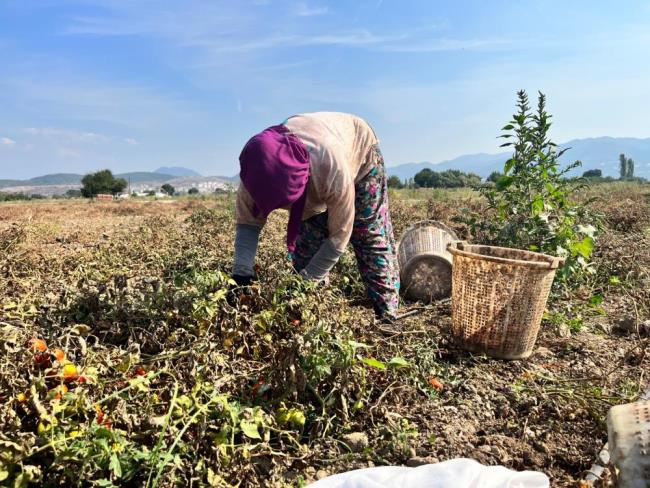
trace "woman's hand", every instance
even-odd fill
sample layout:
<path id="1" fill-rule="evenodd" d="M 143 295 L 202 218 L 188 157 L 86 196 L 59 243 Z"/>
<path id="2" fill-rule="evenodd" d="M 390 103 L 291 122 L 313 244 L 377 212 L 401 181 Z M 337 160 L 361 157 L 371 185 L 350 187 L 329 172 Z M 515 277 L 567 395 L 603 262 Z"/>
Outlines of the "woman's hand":
<path id="1" fill-rule="evenodd" d="M 322 278 L 317 278 L 310 275 L 306 269 L 303 269 L 298 273 L 303 279 L 314 282 L 317 286 L 328 286 L 330 282 L 329 275 L 329 273 L 327 274 Z"/>
<path id="2" fill-rule="evenodd" d="M 232 307 L 237 306 L 241 301 L 241 297 L 250 294 L 250 286 L 253 284 L 254 276 L 248 276 L 233 274 L 230 278 L 235 282 L 234 286 L 231 282 L 226 298 L 227 303 Z"/>
<path id="3" fill-rule="evenodd" d="M 235 274 L 234 273 L 231 277 L 239 287 L 245 286 L 249 286 L 252 284 L 253 280 L 253 276 L 247 276 Z"/>

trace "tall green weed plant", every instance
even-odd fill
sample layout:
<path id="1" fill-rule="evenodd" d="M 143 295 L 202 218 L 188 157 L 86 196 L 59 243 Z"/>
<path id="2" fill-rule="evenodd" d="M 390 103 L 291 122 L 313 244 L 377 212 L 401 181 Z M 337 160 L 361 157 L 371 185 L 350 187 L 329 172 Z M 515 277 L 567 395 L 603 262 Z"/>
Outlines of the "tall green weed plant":
<path id="1" fill-rule="evenodd" d="M 574 200 L 575 193 L 584 185 L 584 181 L 567 178 L 567 173 L 582 164 L 578 160 L 562 168 L 559 159 L 568 149 L 559 150 L 549 137 L 552 116 L 546 112 L 546 97 L 540 92 L 536 110 L 531 110 L 528 97 L 525 91 L 518 91 L 517 111 L 510 122 L 502 128 L 503 134 L 499 137 L 507 140 L 500 146 L 514 149 L 512 157 L 505 162 L 502 175 L 495 184 L 479 188 L 480 193 L 486 198 L 491 211 L 489 217 L 475 212 L 466 211 L 456 220 L 468 224 L 474 237 L 487 244 L 531 250 L 566 258 L 566 265 L 558 272 L 559 282 L 569 285 L 575 284 L 584 273 L 590 272 L 589 261 L 595 244 L 597 216 L 589 208 L 591 201 L 579 204 Z"/>

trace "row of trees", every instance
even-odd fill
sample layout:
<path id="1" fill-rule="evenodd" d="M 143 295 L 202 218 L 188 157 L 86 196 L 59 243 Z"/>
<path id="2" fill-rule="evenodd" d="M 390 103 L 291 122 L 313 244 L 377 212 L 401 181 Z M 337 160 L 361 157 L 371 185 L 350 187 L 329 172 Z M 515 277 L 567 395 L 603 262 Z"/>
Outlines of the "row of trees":
<path id="1" fill-rule="evenodd" d="M 620 176 L 620 180 L 628 180 L 634 178 L 634 161 L 630 158 L 626 158 L 625 154 L 620 154 L 619 158 Z"/>
<path id="2" fill-rule="evenodd" d="M 642 178 L 635 178 L 634 171 L 635 173 L 635 163 L 633 159 L 628 157 L 624 154 L 619 154 L 619 168 L 620 180 L 642 180 Z M 608 181 L 612 181 L 615 179 L 611 177 L 603 177 L 601 169 L 593 169 L 584 172 L 582 177 L 593 179 Z"/>
<path id="3" fill-rule="evenodd" d="M 431 171 L 433 170 L 426 168 L 417 173 L 412 179 L 406 182 L 402 182 L 397 176 L 391 176 L 388 181 L 389 188 L 394 188 L 398 189 L 407 187 L 412 188 L 450 188 L 473 187 L 481 184 L 481 176 L 471 173 L 467 173 L 457 170 L 448 170 L 440 172 Z"/>
<path id="4" fill-rule="evenodd" d="M 46 196 L 39 194 L 28 194 L 20 192 L 21 193 L 15 193 L 1 192 L 0 190 L 0 202 L 11 201 L 37 200 L 46 199 Z"/>
<path id="5" fill-rule="evenodd" d="M 395 175 L 391 176 L 388 181 L 388 187 L 397 189 L 406 188 L 455 188 L 480 186 L 482 182 L 479 175 L 472 173 L 467 173 L 457 170 L 449 170 L 438 172 L 425 168 L 417 173 L 413 178 L 405 182 Z M 122 193 L 127 186 L 127 181 L 122 178 L 116 178 L 109 169 L 93 173 L 89 173 L 82 178 L 82 190 L 69 190 L 65 196 L 71 198 L 82 196 L 91 199 L 99 194 L 107 194 L 116 195 Z M 620 180 L 634 180 L 634 161 L 622 154 L 619 158 L 620 164 Z M 45 198 L 40 195 L 10 194 L 0 193 L 0 201 Z M 582 175 L 586 178 L 602 179 L 602 171 L 598 169 L 585 171 Z M 161 186 L 160 190 L 167 195 L 173 195 L 177 192 L 172 185 L 166 183 Z M 504 174 L 495 171 L 488 176 L 487 181 L 496 184 Z M 192 188 L 187 192 L 191 195 L 200 193 L 198 188 Z"/>
<path id="6" fill-rule="evenodd" d="M 127 186 L 127 181 L 123 178 L 116 178 L 110 170 L 103 170 L 93 173 L 89 173 L 82 178 L 82 186 L 81 190 L 70 190 L 68 196 L 72 197 L 76 196 L 82 196 L 88 198 L 92 198 L 100 194 L 107 194 L 116 195 L 122 193 Z M 169 183 L 165 183 L 159 188 L 162 192 L 170 196 L 174 195 L 176 192 L 175 188 Z M 198 188 L 192 188 L 187 192 L 190 194 L 199 194 Z M 79 191 L 79 195 L 75 193 Z M 156 192 L 149 192 L 154 194 Z"/>
<path id="7" fill-rule="evenodd" d="M 401 189 L 402 188 L 444 188 L 477 187 L 481 185 L 481 177 L 473 173 L 467 173 L 457 170 L 449 170 L 438 172 L 425 168 L 416 174 L 414 178 L 410 179 L 405 182 L 398 177 L 394 175 L 389 178 L 388 183 L 389 188 Z M 624 153 L 619 156 L 620 166 L 620 180 L 630 180 L 639 179 L 634 177 L 634 162 L 631 158 L 627 158 Z M 582 177 L 594 180 L 611 181 L 616 180 L 611 177 L 603 177 L 602 170 L 598 169 L 592 169 L 584 172 Z M 496 184 L 503 175 L 500 171 L 493 171 L 485 181 Z"/>

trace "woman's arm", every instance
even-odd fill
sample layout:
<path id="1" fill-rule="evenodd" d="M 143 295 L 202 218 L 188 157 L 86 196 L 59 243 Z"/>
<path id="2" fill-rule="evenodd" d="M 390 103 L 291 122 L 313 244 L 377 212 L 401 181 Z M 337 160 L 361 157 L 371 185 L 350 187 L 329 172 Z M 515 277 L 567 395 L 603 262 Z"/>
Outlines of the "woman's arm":
<path id="1" fill-rule="evenodd" d="M 265 223 L 266 219 L 253 216 L 254 203 L 250 195 L 240 182 L 240 185 L 237 193 L 236 210 L 236 230 L 234 260 L 232 272 L 233 279 L 240 285 L 245 284 L 249 284 L 254 274 L 254 265 L 261 229 Z"/>
<path id="2" fill-rule="evenodd" d="M 254 266 L 261 227 L 247 224 L 236 224 L 236 230 L 235 245 L 234 262 L 232 272 L 233 277 L 237 282 L 237 277 L 252 277 L 254 274 Z"/>
<path id="3" fill-rule="evenodd" d="M 328 224 L 329 238 L 325 240 L 304 271 L 306 277 L 319 280 L 325 278 L 343 253 L 350 239 L 355 217 L 355 191 L 353 181 L 346 172 L 337 171 L 329 174 L 326 189 L 323 193 L 328 212 Z"/>
<path id="4" fill-rule="evenodd" d="M 329 239 L 326 239 L 321 245 L 319 249 L 302 272 L 301 273 L 306 279 L 322 280 L 327 276 L 342 254 L 342 252 L 337 250 Z"/>

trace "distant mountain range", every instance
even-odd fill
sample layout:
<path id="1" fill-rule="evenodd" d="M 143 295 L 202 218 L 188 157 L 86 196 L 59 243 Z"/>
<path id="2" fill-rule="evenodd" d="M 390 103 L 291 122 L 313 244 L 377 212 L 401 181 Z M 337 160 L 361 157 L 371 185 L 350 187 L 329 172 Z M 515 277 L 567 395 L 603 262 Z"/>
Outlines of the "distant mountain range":
<path id="1" fill-rule="evenodd" d="M 599 137 L 598 138 L 576 139 L 560 145 L 559 149 L 570 148 L 560 160 L 567 164 L 579 159 L 583 163 L 581 167 L 574 170 L 573 174 L 580 175 L 585 171 L 591 169 L 601 169 L 604 176 L 618 177 L 619 173 L 618 159 L 621 152 L 635 161 L 635 175 L 650 179 L 650 139 Z M 512 152 L 503 152 L 496 154 L 487 154 L 483 153 L 460 156 L 456 158 L 436 163 L 426 162 L 401 164 L 387 168 L 389 175 L 395 175 L 402 179 L 407 179 L 412 177 L 419 171 L 425 168 L 429 168 L 435 171 L 441 171 L 452 169 L 475 173 L 484 178 L 494 171 L 502 171 L 505 161 L 511 156 Z"/>
<path id="2" fill-rule="evenodd" d="M 585 171 L 591 169 L 601 169 L 604 176 L 611 176 L 615 177 L 619 176 L 618 162 L 619 154 L 623 153 L 635 161 L 635 175 L 650 179 L 650 139 L 602 137 L 596 138 L 576 139 L 560 145 L 559 149 L 572 148 L 561 157 L 564 164 L 579 160 L 584 164 L 572 173 L 580 176 Z M 115 175 L 128 180 L 133 191 L 159 188 L 163 183 L 168 183 L 180 190 L 195 186 L 203 191 L 211 191 L 216 188 L 239 185 L 239 177 L 210 176 L 204 177 L 191 169 L 180 167 L 162 167 L 154 172 L 132 172 Z M 494 171 L 502 171 L 504 163 L 512 155 L 510 151 L 496 154 L 483 153 L 466 155 L 437 163 L 426 162 L 401 164 L 387 168 L 389 174 L 405 179 L 413 177 L 418 171 L 427 168 L 437 171 L 456 169 L 477 174 L 484 178 Z M 33 178 L 26 180 L 0 179 L 0 191 L 12 192 L 41 193 L 45 195 L 61 194 L 70 189 L 79 188 L 83 174 L 58 173 Z"/>
<path id="3" fill-rule="evenodd" d="M 208 177 L 189 175 L 178 176 L 156 172 L 131 172 L 114 175 L 120 178 L 124 178 L 129 184 L 131 191 L 138 191 L 158 190 L 163 183 L 169 183 L 178 191 L 186 191 L 194 187 L 202 191 L 213 191 L 217 189 L 223 189 L 237 184 L 239 178 L 235 177 L 208 176 Z M 0 179 L 0 191 L 8 192 L 49 195 L 64 194 L 67 190 L 80 188 L 83 175 L 66 173 L 59 173 L 41 176 L 25 180 Z M 183 170 L 185 168 L 175 168 Z"/>
<path id="4" fill-rule="evenodd" d="M 162 167 L 153 172 L 133 172 L 118 174 L 114 176 L 126 179 L 131 183 L 163 183 L 178 177 L 202 177 L 202 175 L 191 169 L 183 167 Z M 80 185 L 83 175 L 70 173 L 57 173 L 40 176 L 25 180 L 7 179 L 0 179 L 0 188 L 19 186 L 38 186 L 61 185 Z M 228 181 L 230 177 L 217 177 Z"/>
<path id="5" fill-rule="evenodd" d="M 154 172 L 166 175 L 172 175 L 176 177 L 201 177 L 201 174 L 191 169 L 183 167 L 160 167 Z"/>
<path id="6" fill-rule="evenodd" d="M 56 173 L 37 177 L 25 180 L 16 180 L 0 179 L 0 188 L 20 186 L 39 186 L 62 185 L 80 185 L 84 175 L 67 173 Z M 176 177 L 169 174 L 163 174 L 155 172 L 129 172 L 131 173 L 116 174 L 115 177 L 123 178 L 132 183 L 152 182 L 158 182 L 163 183 Z"/>

